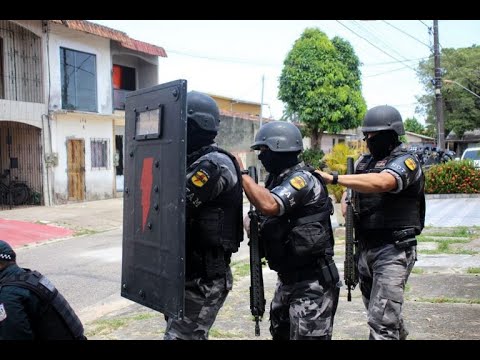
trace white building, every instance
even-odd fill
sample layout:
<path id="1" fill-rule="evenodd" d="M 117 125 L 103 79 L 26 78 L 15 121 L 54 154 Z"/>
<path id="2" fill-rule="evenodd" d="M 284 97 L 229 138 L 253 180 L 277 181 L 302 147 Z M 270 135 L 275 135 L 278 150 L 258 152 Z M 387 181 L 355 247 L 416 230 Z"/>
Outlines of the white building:
<path id="1" fill-rule="evenodd" d="M 76 201 L 103 199 L 116 196 L 116 178 L 123 176 L 124 99 L 127 92 L 158 84 L 158 57 L 167 57 L 163 48 L 129 38 L 125 33 L 86 21 L 76 20 L 0 20 L 0 174 L 4 175 L 2 182 L 16 180 L 25 182 L 34 194 L 29 201 L 48 205 Z"/>

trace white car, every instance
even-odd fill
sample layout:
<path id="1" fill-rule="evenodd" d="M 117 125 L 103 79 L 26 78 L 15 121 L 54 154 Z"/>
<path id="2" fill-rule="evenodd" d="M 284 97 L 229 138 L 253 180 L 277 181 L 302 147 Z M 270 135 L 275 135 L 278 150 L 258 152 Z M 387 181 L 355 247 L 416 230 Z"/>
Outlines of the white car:
<path id="1" fill-rule="evenodd" d="M 473 161 L 476 168 L 480 168 L 480 147 L 474 147 L 470 148 L 467 148 L 463 153 L 461 157 L 461 160 L 467 159 Z"/>

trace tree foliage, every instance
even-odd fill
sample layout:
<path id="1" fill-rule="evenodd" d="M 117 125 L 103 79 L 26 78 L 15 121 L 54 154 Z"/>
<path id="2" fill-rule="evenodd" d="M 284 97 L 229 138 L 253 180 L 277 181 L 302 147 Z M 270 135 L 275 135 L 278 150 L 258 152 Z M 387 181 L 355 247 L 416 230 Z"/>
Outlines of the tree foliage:
<path id="1" fill-rule="evenodd" d="M 465 131 L 472 130 L 480 127 L 480 99 L 467 91 L 458 85 L 444 82 L 442 89 L 442 95 L 444 103 L 445 134 L 448 134 L 453 129 L 458 136 L 463 136 Z M 443 70 L 442 78 L 457 82 L 471 91 L 480 95 L 480 46 L 473 45 L 472 47 L 459 49 L 445 48 L 441 50 L 441 66 Z M 422 104 L 417 108 L 417 112 L 424 114 L 426 117 L 427 128 L 435 129 L 436 120 L 435 107 L 434 82 L 432 82 L 434 71 L 434 59 L 432 54 L 429 59 L 421 62 L 417 70 L 417 74 L 424 86 L 426 94 L 416 98 Z"/>
<path id="2" fill-rule="evenodd" d="M 314 28 L 307 28 L 295 43 L 286 57 L 280 78 L 279 93 L 279 99 L 286 103 L 286 116 L 293 118 L 305 124 L 307 134 L 312 137 L 312 148 L 318 148 L 324 131 L 337 133 L 345 129 L 355 128 L 359 126 L 366 111 L 366 104 L 361 92 L 361 85 L 359 65 L 359 60 L 349 42 L 337 37 L 330 40 L 321 30 Z"/>
<path id="3" fill-rule="evenodd" d="M 425 129 L 423 125 L 414 117 L 412 118 L 408 118 L 404 120 L 404 127 L 406 131 L 415 132 L 413 133 L 420 134 L 424 134 Z"/>

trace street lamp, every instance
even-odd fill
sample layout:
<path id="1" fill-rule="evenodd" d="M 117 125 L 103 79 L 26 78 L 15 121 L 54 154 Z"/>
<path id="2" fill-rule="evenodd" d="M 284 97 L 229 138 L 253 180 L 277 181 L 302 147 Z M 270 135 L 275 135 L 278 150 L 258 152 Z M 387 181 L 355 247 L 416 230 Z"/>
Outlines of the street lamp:
<path id="1" fill-rule="evenodd" d="M 442 80 L 446 83 L 451 83 L 455 84 L 459 86 L 470 93 L 479 98 L 480 98 L 480 95 L 477 94 L 467 88 L 459 83 L 458 82 L 446 79 L 444 79 Z"/>

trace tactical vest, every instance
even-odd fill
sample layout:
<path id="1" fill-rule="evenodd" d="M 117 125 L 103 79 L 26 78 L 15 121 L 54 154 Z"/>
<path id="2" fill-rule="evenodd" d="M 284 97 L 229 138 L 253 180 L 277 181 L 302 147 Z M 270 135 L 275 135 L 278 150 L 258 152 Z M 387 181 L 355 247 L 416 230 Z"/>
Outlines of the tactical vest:
<path id="1" fill-rule="evenodd" d="M 420 179 L 399 193 L 362 193 L 356 192 L 359 206 L 358 211 L 358 217 L 356 223 L 356 229 L 360 230 L 360 234 L 367 234 L 370 232 L 377 232 L 381 238 L 382 231 L 386 233 L 392 230 L 408 228 L 414 228 L 416 233 L 419 234 L 423 228 L 425 212 L 424 205 L 423 183 Z M 376 162 L 371 156 L 365 156 L 357 166 L 356 174 L 369 173 L 380 173 L 384 168 L 382 167 L 375 167 Z M 408 151 L 401 147 L 397 147 L 390 155 L 383 160 L 385 165 L 389 160 L 408 153 Z M 358 170 L 360 163 L 367 163 L 363 170 Z"/>
<path id="2" fill-rule="evenodd" d="M 186 231 L 187 275 L 197 274 L 211 278 L 219 276 L 224 274 L 232 253 L 237 252 L 243 237 L 243 209 L 242 174 L 235 157 L 223 149 L 213 146 L 207 146 L 187 156 L 187 166 L 189 166 L 202 156 L 212 152 L 218 152 L 227 155 L 232 161 L 235 167 L 238 181 L 236 185 L 228 191 L 222 193 L 212 201 L 207 202 L 195 209 L 188 209 Z"/>
<path id="3" fill-rule="evenodd" d="M 280 273 L 287 274 L 297 271 L 301 268 L 306 269 L 313 269 L 318 268 L 318 258 L 332 258 L 333 252 L 334 240 L 330 220 L 333 208 L 326 185 L 322 177 L 314 172 L 314 168 L 302 164 L 298 164 L 285 174 L 279 177 L 274 177 L 270 174 L 266 182 L 266 188 L 270 190 L 279 185 L 293 173 L 302 170 L 308 171 L 320 181 L 322 188 L 322 192 L 316 203 L 296 209 L 295 211 L 278 217 L 268 217 L 262 222 L 260 233 L 266 257 L 270 268 Z"/>
<path id="4" fill-rule="evenodd" d="M 27 271 L 4 279 L 0 283 L 0 288 L 8 286 L 14 286 L 26 288 L 36 294 L 44 305 L 44 310 L 39 314 L 29 314 L 32 318 L 32 327 L 37 340 L 86 340 L 82 323 L 68 303 L 48 279 L 36 271 L 32 271 L 29 269 L 23 269 Z"/>

